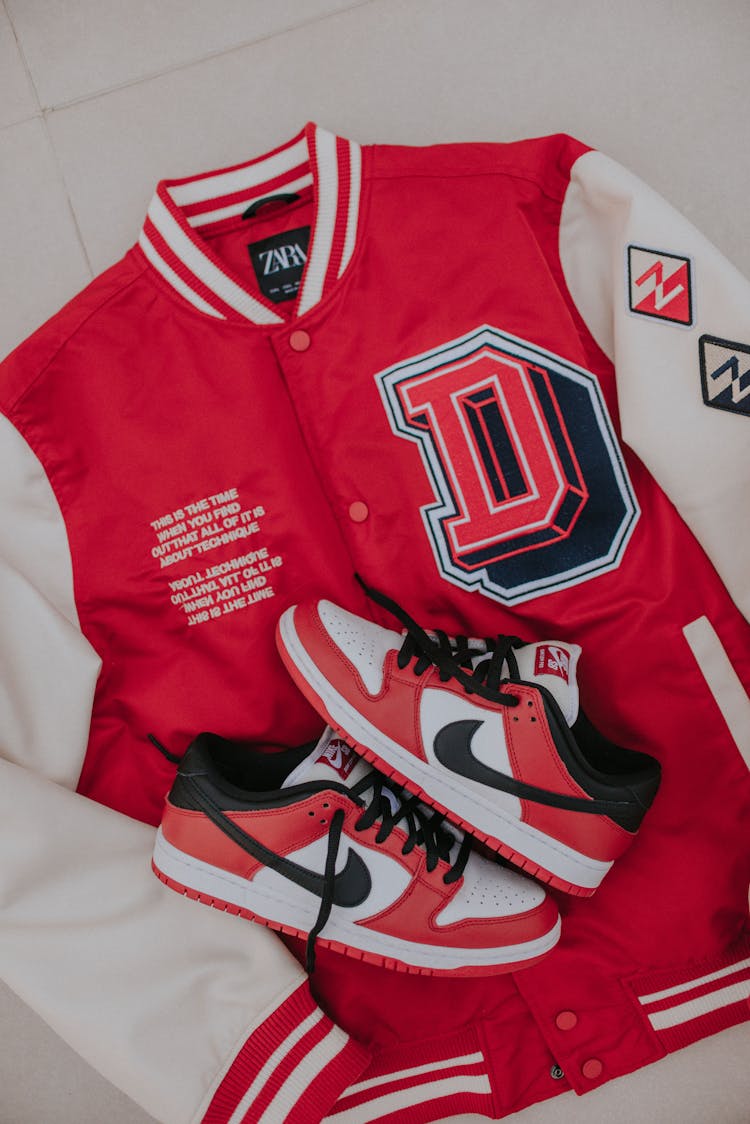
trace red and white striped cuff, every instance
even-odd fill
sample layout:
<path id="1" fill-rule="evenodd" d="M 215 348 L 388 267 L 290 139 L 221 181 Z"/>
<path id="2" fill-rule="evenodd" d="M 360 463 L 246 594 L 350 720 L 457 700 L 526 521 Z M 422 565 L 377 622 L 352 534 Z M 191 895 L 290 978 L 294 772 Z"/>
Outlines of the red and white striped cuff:
<path id="1" fill-rule="evenodd" d="M 747 1019 L 750 994 L 750 945 L 743 943 L 728 956 L 694 964 L 688 978 L 685 972 L 663 971 L 639 977 L 631 983 L 638 1002 L 652 1028 L 667 1052 L 677 1050 Z"/>
<path id="2" fill-rule="evenodd" d="M 345 1088 L 358 1078 L 370 1061 L 369 1053 L 340 1029 L 320 1010 L 312 996 L 308 983 L 304 982 L 263 1022 L 249 1036 L 220 1081 L 201 1120 L 201 1124 L 308 1124 L 325 1116 Z"/>

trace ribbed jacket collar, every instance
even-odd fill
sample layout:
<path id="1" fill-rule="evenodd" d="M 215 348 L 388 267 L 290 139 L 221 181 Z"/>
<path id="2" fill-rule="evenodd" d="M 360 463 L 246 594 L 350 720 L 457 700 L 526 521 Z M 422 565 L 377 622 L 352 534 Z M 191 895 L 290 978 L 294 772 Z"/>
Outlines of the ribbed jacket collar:
<path id="1" fill-rule="evenodd" d="M 202 236 L 210 227 L 241 215 L 251 204 L 269 195 L 298 191 L 312 185 L 314 213 L 308 257 L 293 312 L 293 320 L 315 306 L 345 272 L 354 251 L 359 217 L 361 186 L 361 147 L 309 122 L 297 136 L 270 153 L 240 165 L 181 180 L 159 182 L 138 241 L 144 254 L 166 283 L 195 308 L 217 319 L 249 321 L 259 325 L 287 324 L 273 304 L 251 290 L 212 252 L 209 242 Z"/>

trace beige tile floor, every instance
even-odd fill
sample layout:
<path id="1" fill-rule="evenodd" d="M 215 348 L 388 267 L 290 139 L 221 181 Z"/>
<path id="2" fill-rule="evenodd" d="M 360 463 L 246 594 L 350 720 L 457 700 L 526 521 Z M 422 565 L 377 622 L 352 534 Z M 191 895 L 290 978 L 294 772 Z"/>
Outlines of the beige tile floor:
<path id="1" fill-rule="evenodd" d="M 310 119 L 363 142 L 378 140 L 418 144 L 444 140 L 507 139 L 563 131 L 579 136 L 624 163 L 668 197 L 745 273 L 750 276 L 750 222 L 746 196 L 750 180 L 749 109 L 750 5 L 744 0 L 523 0 L 212 0 L 129 0 L 6 0 L 0 3 L 0 249 L 0 355 L 7 352 L 133 242 L 155 181 L 242 160 L 279 144 Z M 747 1026 L 718 1036 L 578 1100 L 572 1093 L 514 1117 L 522 1124 L 748 1124 L 750 1118 L 750 1035 Z M 0 1124 L 148 1124 L 138 1107 L 102 1080 L 17 999 L 0 984 Z"/>

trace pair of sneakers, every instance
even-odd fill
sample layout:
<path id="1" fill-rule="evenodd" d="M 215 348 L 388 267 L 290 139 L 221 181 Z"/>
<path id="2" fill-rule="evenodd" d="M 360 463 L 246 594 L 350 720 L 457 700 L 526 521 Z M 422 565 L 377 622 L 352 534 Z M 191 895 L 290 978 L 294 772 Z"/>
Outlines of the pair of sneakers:
<path id="1" fill-rule="evenodd" d="M 513 636 L 477 641 L 424 631 L 392 601 L 368 591 L 400 619 L 404 631 L 386 629 L 324 600 L 293 606 L 282 615 L 276 632 L 280 655 L 296 683 L 328 725 L 317 743 L 275 754 L 238 745 L 212 734 L 200 734 L 182 758 L 157 837 L 152 866 L 164 883 L 191 897 L 307 940 L 308 969 L 313 969 L 316 941 L 351 957 L 406 972 L 475 976 L 506 972 L 533 964 L 552 949 L 561 935 L 558 908 L 542 883 L 575 895 L 590 895 L 635 836 L 659 786 L 660 768 L 651 757 L 614 745 L 592 726 L 580 708 L 576 673 L 580 647 L 556 641 L 525 644 Z"/>

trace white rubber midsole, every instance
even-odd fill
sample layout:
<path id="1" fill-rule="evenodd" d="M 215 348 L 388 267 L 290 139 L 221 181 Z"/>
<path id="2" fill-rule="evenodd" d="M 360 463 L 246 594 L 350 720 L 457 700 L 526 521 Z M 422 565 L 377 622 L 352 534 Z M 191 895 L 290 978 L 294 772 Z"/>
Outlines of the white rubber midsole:
<path id="1" fill-rule="evenodd" d="M 388 958 L 392 958 L 420 967 L 448 970 L 465 967 L 478 967 L 517 963 L 540 956 L 554 947 L 560 937 L 560 920 L 545 934 L 527 943 L 490 948 L 456 948 L 420 944 L 373 931 L 360 924 L 346 923 L 345 908 L 335 906 L 320 936 Z M 266 920 L 291 927 L 305 934 L 313 927 L 317 916 L 317 906 L 307 907 L 304 903 L 285 898 L 264 887 L 257 886 L 252 881 L 216 867 L 181 851 L 168 842 L 159 827 L 157 833 L 153 856 L 154 865 L 166 877 L 179 884 L 221 901 L 239 906 Z"/>
<path id="2" fill-rule="evenodd" d="M 582 888 L 595 890 L 613 864 L 583 854 L 507 813 L 486 797 L 484 787 L 450 773 L 418 758 L 374 726 L 332 686 L 319 670 L 300 640 L 293 622 L 293 609 L 289 609 L 280 617 L 279 630 L 285 647 L 299 670 L 321 700 L 332 719 L 354 740 L 366 747 L 415 784 L 430 798 L 449 810 L 451 814 L 480 833 L 494 838 L 564 881 Z"/>

